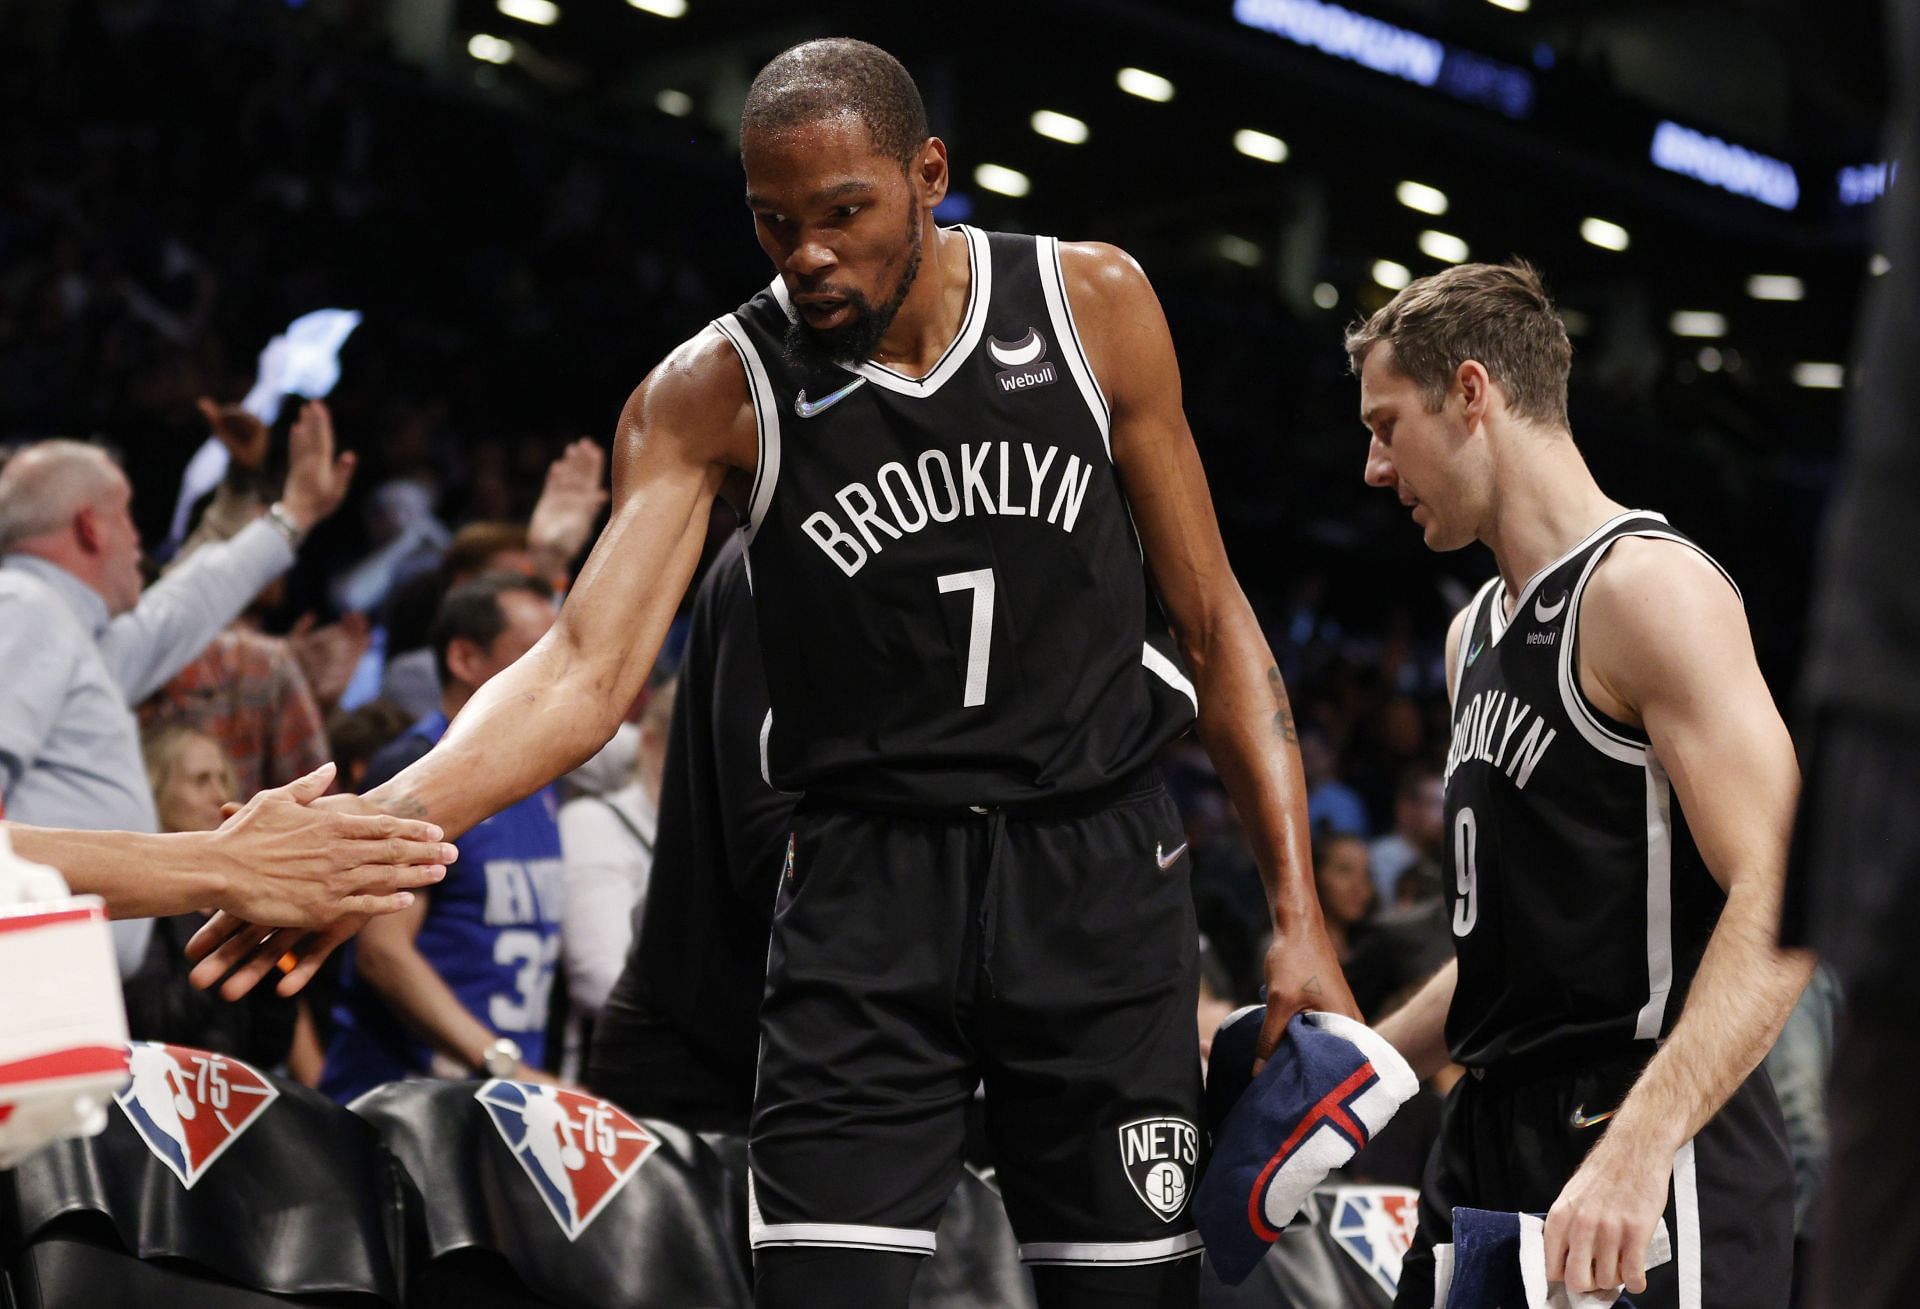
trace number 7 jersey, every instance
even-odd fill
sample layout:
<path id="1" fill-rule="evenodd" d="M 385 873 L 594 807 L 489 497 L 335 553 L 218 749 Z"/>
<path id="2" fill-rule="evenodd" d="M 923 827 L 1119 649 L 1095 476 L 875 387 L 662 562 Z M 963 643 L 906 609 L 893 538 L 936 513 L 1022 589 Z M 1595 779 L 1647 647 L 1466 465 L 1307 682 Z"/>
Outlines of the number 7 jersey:
<path id="1" fill-rule="evenodd" d="M 876 808 L 942 810 L 1039 802 L 1100 790 L 1147 766 L 1159 747 L 1190 724 L 1197 709 L 1192 685 L 1175 663 L 1110 451 L 1110 411 L 1080 345 L 1062 281 L 1056 240 L 962 228 L 970 268 L 968 304 L 956 338 L 927 376 L 915 379 L 875 362 L 815 369 L 789 363 L 785 346 L 793 309 L 780 278 L 716 326 L 740 353 L 758 423 L 759 452 L 745 527 L 749 573 L 773 709 L 762 729 L 762 771 L 774 786 Z"/>

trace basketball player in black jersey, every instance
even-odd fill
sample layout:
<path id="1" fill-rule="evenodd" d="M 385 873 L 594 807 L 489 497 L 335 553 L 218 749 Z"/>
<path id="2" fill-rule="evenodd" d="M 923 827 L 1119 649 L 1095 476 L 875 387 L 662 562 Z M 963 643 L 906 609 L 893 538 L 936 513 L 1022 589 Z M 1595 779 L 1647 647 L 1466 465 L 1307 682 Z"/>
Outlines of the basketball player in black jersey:
<path id="1" fill-rule="evenodd" d="M 1260 629 L 1228 566 L 1182 403 L 1175 354 L 1156 296 L 1135 262 L 1116 248 L 934 225 L 950 172 L 909 75 L 889 55 L 861 42 L 829 39 L 789 49 L 760 72 L 747 97 L 740 140 L 755 231 L 777 274 L 767 288 L 674 351 L 635 391 L 620 421 L 613 514 L 549 638 L 475 697 L 433 752 L 363 802 L 461 830 L 593 754 L 642 683 L 697 560 L 713 496 L 727 495 L 740 513 L 773 711 L 761 731 L 764 775 L 803 796 L 788 840 L 771 945 L 751 1143 L 757 1294 L 760 1305 L 900 1306 L 960 1166 L 962 1107 L 982 1080 L 1008 1210 L 1045 1306 L 1192 1305 L 1199 1248 L 1188 1201 L 1203 1158 L 1195 1029 L 1196 935 L 1179 819 L 1150 770 L 1155 750 L 1194 720 L 1246 822 L 1274 909 L 1263 1057 L 1296 1010 L 1354 1010 L 1313 896 L 1300 766 L 1287 697 Z M 203 979 L 261 949 L 226 989 L 249 986 L 292 941 L 237 929 L 205 965 Z M 281 987 L 296 987 L 348 924 L 320 939 Z M 1162 604 L 1192 678 L 1167 654 Z"/>
<path id="2" fill-rule="evenodd" d="M 1565 394 L 1572 348 L 1535 271 L 1521 264 L 1460 266 L 1413 283 L 1346 338 L 1370 438 L 1366 480 L 1396 492 L 1436 551 L 1486 543 L 1499 569 L 1451 626 L 1446 647 L 1456 729 L 1447 768 L 1445 873 L 1457 959 L 1380 1028 L 1426 1074 L 1451 1058 L 1470 1070 L 1453 1093 L 1423 1191 L 1419 1234 L 1407 1260 L 1396 1303 L 1426 1309 L 1433 1304 L 1433 1244 L 1449 1241 L 1452 1206 L 1544 1213 L 1547 1275 L 1576 1291 L 1627 1285 L 1640 1309 L 1785 1306 L 1792 1252 L 1791 1171 L 1777 1106 L 1759 1064 L 1809 975 L 1809 961 L 1773 948 L 1797 776 L 1793 748 L 1757 666 L 1739 595 L 1724 571 L 1658 514 L 1623 508 L 1597 487 L 1568 431 Z M 1648 1272 L 1642 1259 L 1663 1219 L 1674 1259 Z"/>

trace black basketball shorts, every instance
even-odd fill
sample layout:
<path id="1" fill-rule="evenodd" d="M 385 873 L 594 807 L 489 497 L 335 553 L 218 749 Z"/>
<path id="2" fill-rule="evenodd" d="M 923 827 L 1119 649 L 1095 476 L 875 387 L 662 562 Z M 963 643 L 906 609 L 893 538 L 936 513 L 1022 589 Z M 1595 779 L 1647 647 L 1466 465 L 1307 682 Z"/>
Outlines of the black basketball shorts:
<path id="1" fill-rule="evenodd" d="M 1401 1309 L 1430 1309 L 1434 1302 L 1432 1245 L 1450 1241 L 1453 1206 L 1545 1214 L 1603 1131 L 1649 1056 L 1644 1050 L 1594 1062 L 1577 1070 L 1517 1077 L 1494 1071 L 1463 1077 L 1450 1094 L 1422 1188 L 1417 1235 L 1405 1258 L 1395 1303 Z M 1793 1175 L 1781 1113 L 1764 1069 L 1755 1071 L 1714 1118 L 1676 1154 L 1664 1217 L 1674 1258 L 1647 1273 L 1647 1292 L 1629 1297 L 1638 1309 L 1787 1309 L 1793 1258 Z"/>
<path id="2" fill-rule="evenodd" d="M 977 812 L 958 817 L 910 817 L 811 805 L 797 812 L 772 931 L 752 1132 L 750 1234 L 753 1247 L 832 1246 L 931 1254 L 940 1212 L 960 1175 L 965 1106 L 984 1083 L 988 1139 L 1022 1258 L 1032 1264 L 1132 1266 L 1189 1258 L 1200 1253 L 1189 1200 L 1205 1154 L 1196 1019 L 1197 939 L 1180 818 L 1157 781 L 1144 781 L 1095 812 L 1069 816 Z"/>

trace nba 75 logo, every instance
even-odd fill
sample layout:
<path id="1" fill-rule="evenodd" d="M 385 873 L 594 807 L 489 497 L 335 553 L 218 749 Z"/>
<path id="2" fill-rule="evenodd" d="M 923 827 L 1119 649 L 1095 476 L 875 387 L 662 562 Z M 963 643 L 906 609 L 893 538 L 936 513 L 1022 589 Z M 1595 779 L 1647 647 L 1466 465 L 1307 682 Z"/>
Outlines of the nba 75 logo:
<path id="1" fill-rule="evenodd" d="M 114 1099 L 152 1153 L 168 1167 L 188 1190 L 278 1096 L 278 1090 L 249 1065 L 223 1055 L 155 1042 L 133 1042 L 128 1045 L 131 1080 Z"/>
<path id="2" fill-rule="evenodd" d="M 1339 1187 L 1329 1211 L 1328 1231 L 1336 1243 L 1390 1295 L 1397 1290 L 1403 1258 L 1414 1237 L 1418 1211 L 1418 1192 L 1408 1188 L 1387 1186 Z"/>
<path id="3" fill-rule="evenodd" d="M 495 1079 L 484 1083 L 476 1093 L 502 1138 L 569 1241 L 577 1239 L 660 1144 L 644 1127 L 607 1102 L 581 1093 L 540 1085 Z"/>
<path id="4" fill-rule="evenodd" d="M 1186 1207 L 1197 1163 L 1197 1129 L 1192 1123 L 1176 1118 L 1149 1118 L 1129 1123 L 1118 1129 L 1121 1150 L 1126 1176 L 1141 1199 L 1162 1221 L 1170 1221 Z"/>

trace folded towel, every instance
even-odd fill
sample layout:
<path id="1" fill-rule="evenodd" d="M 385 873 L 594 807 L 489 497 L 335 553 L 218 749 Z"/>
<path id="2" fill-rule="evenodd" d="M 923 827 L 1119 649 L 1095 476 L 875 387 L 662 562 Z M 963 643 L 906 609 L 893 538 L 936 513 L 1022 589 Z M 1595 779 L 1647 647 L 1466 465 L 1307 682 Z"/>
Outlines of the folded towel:
<path id="1" fill-rule="evenodd" d="M 1365 1025 L 1337 1014 L 1313 1011 L 1291 1019 L 1285 1036 L 1257 1080 L 1251 1077 L 1254 1048 L 1264 1011 L 1258 1006 L 1239 1011 L 1224 1022 L 1212 1046 L 1206 1100 L 1214 1140 L 1212 1157 L 1195 1198 L 1195 1218 L 1216 1272 L 1230 1286 L 1244 1281 L 1327 1173 L 1345 1164 L 1380 1131 L 1419 1085 L 1411 1068 L 1387 1042 Z"/>
<path id="2" fill-rule="evenodd" d="M 1462 1206 L 1453 1211 L 1453 1243 L 1435 1246 L 1435 1309 L 1611 1309 L 1620 1301 L 1624 1286 L 1601 1292 L 1570 1292 L 1562 1282 L 1547 1282 L 1543 1216 L 1532 1214 L 1482 1210 Z M 1645 1267 L 1651 1270 L 1672 1258 L 1669 1233 L 1662 1219 L 1648 1247 Z"/>

